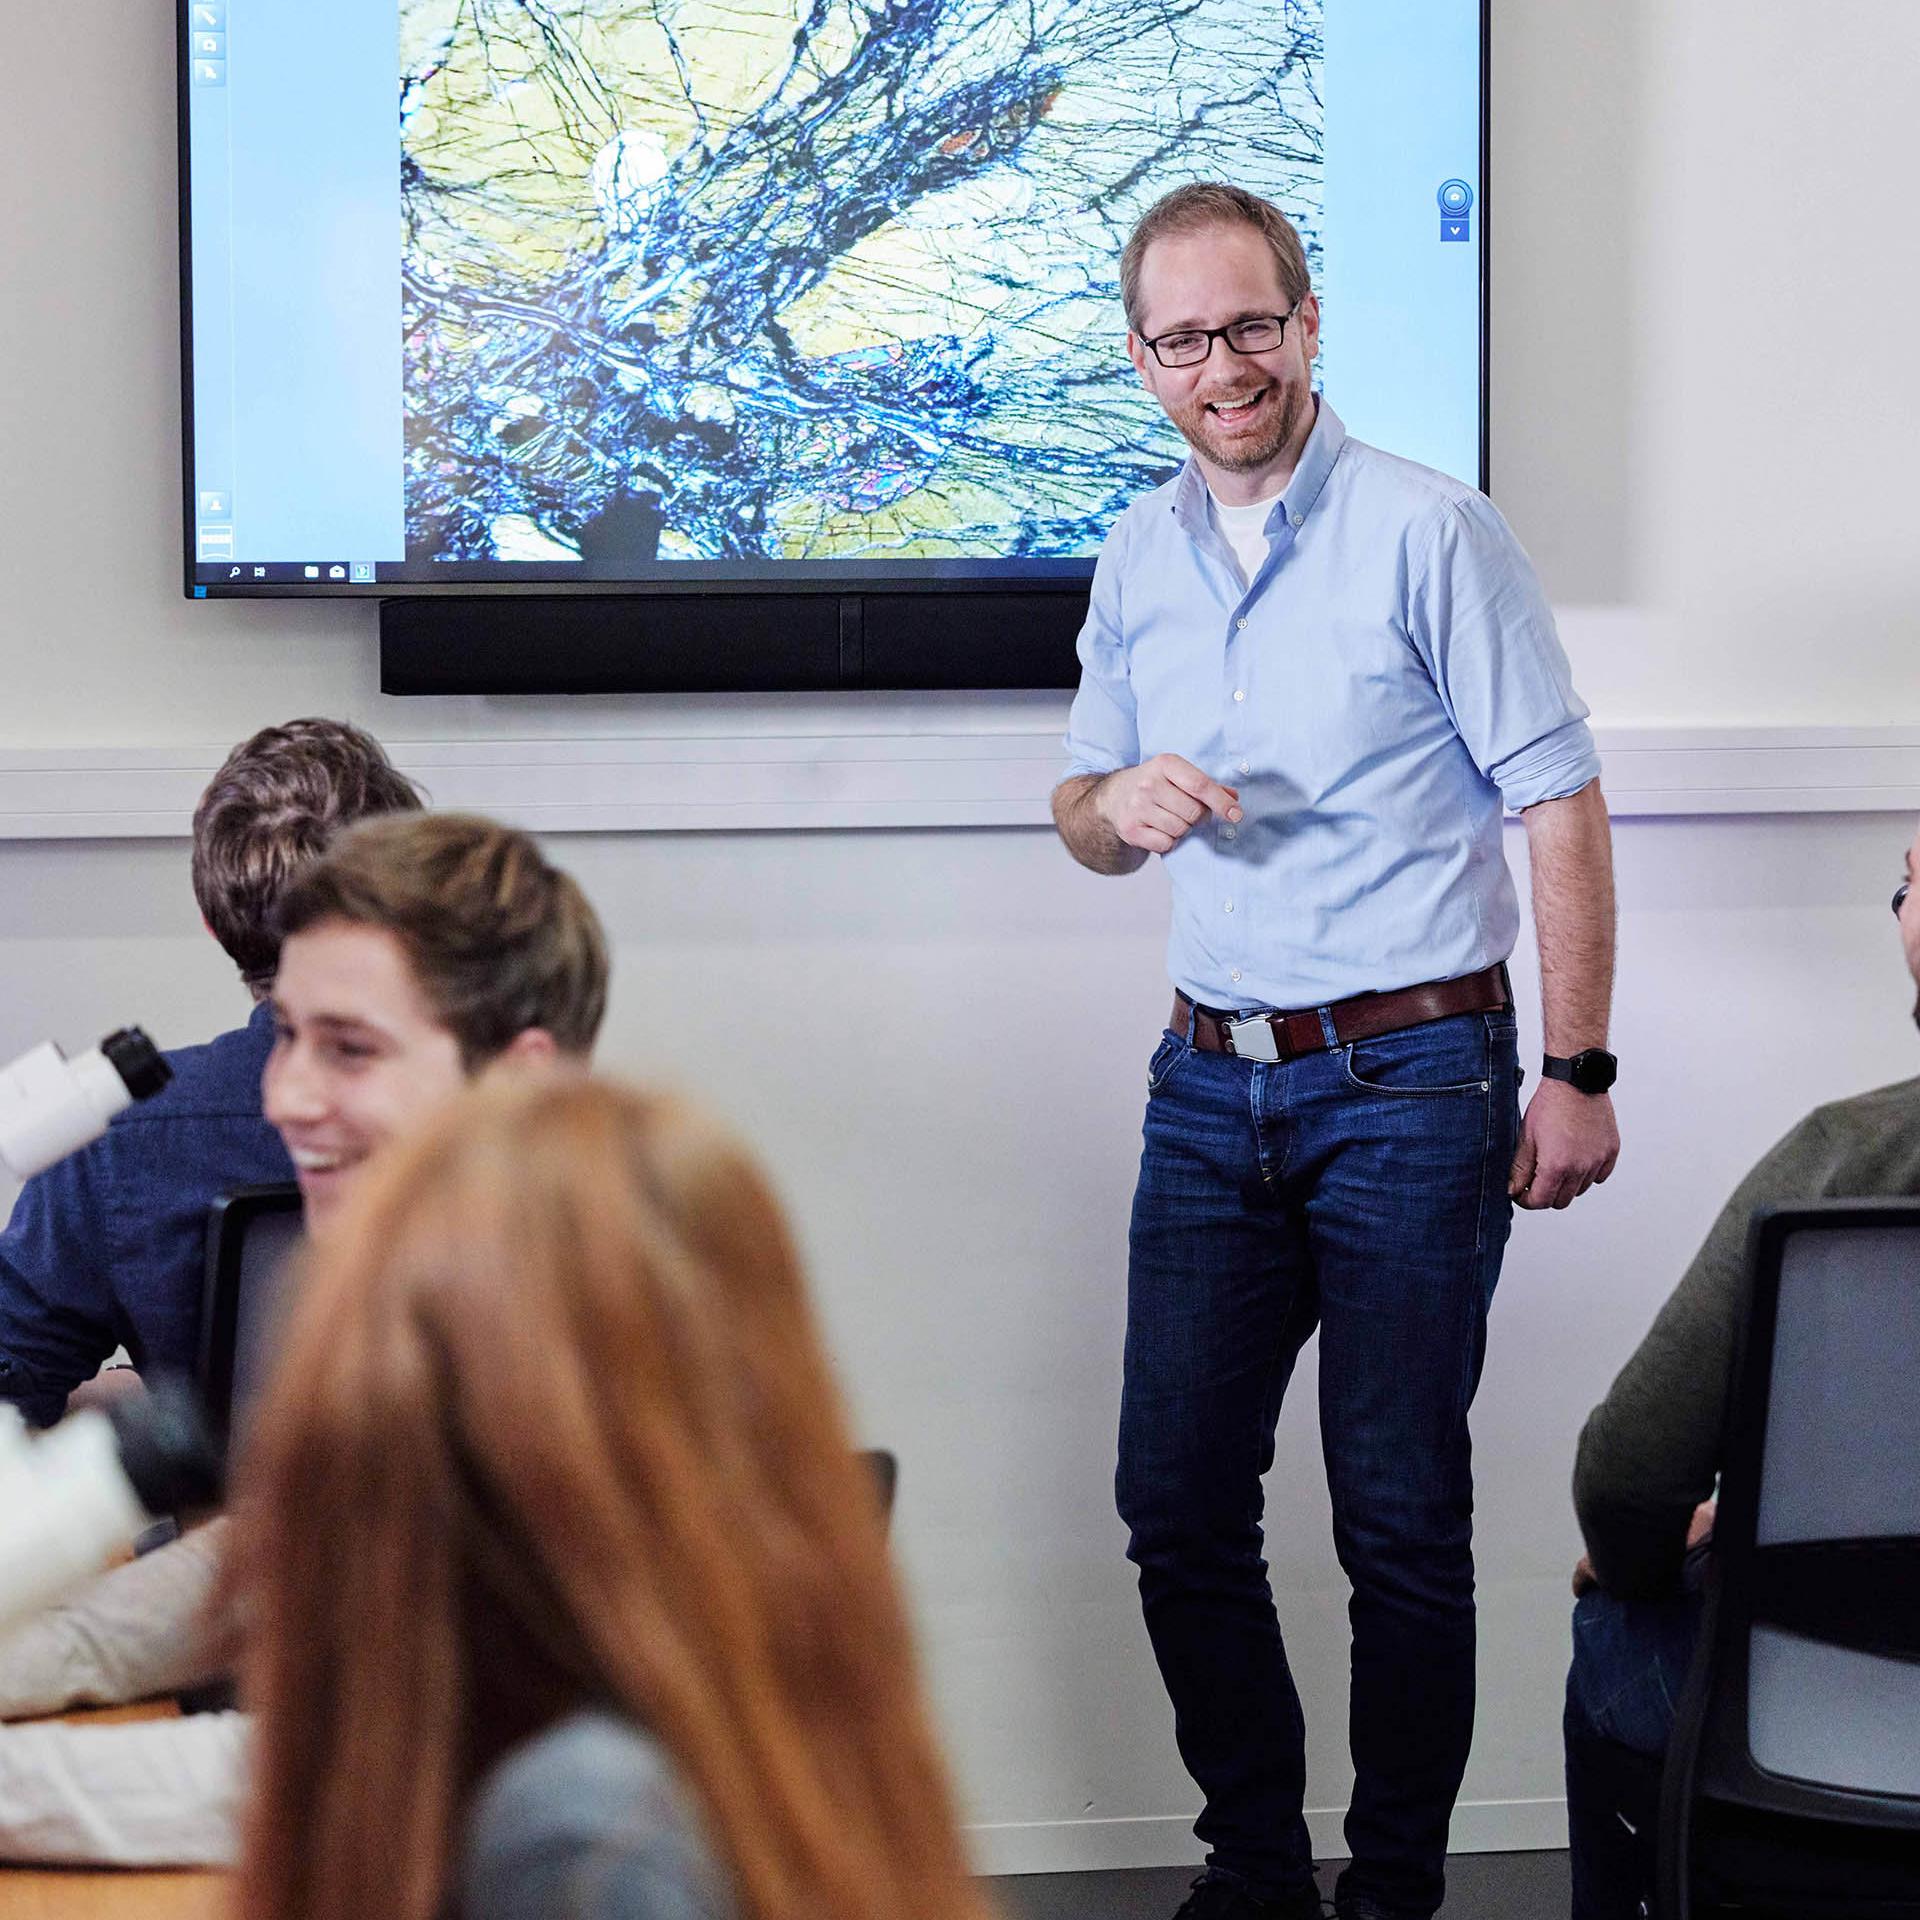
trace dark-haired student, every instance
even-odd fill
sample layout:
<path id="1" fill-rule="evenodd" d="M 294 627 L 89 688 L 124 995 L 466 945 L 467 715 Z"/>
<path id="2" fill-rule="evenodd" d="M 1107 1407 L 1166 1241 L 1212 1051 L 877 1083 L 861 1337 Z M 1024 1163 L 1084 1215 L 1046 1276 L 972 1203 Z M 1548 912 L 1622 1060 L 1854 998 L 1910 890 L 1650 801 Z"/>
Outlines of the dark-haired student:
<path id="1" fill-rule="evenodd" d="M 192 831 L 191 883 L 204 923 L 234 963 L 255 1007 L 249 1022 L 206 1043 L 167 1054 L 174 1076 L 165 1091 L 119 1115 L 100 1140 L 27 1183 L 0 1238 L 0 1401 L 13 1401 L 36 1426 L 59 1419 L 69 1396 L 123 1346 L 137 1368 L 181 1372 L 194 1362 L 199 1329 L 207 1216 L 214 1198 L 239 1186 L 286 1181 L 293 1173 L 279 1137 L 262 1115 L 259 1083 L 272 1038 L 267 1000 L 279 957 L 274 915 L 285 888 L 317 859 L 336 832 L 362 818 L 420 809 L 421 796 L 370 735 L 348 723 L 310 717 L 263 729 L 233 749 L 196 805 Z"/>
<path id="2" fill-rule="evenodd" d="M 1724 1207 L 1701 1250 L 1581 1434 L 1575 1476 L 1575 1502 L 1587 1549 L 1574 1574 L 1573 1652 L 1564 1720 L 1574 1920 L 1628 1920 L 1649 1910 L 1661 1767 L 1699 1627 L 1701 1554 L 1708 1546 L 1733 1354 L 1747 1304 L 1747 1236 L 1757 1210 L 1833 1198 L 1920 1195 L 1920 1077 L 1819 1107 L 1798 1124 L 1750 1171 Z M 1911 890 L 1920 864 L 1920 833 L 1916 833 L 1894 901 L 1908 971 L 1920 989 L 1920 895 Z"/>
<path id="3" fill-rule="evenodd" d="M 482 1074 L 588 1056 L 605 1007 L 608 956 L 598 919 L 574 880 L 548 863 L 530 836 L 476 817 L 427 813 L 367 822 L 345 833 L 284 891 L 273 921 L 282 945 L 270 995 L 271 1045 L 265 1064 L 264 1105 L 300 1181 L 310 1236 L 322 1242 L 366 1167 Z M 220 1865 L 233 1859 L 246 1743 L 245 1716 L 213 1713 L 129 1726 L 0 1726 L 0 1859 L 142 1865 Z M 218 1521 L 113 1573 L 0 1644 L 0 1717 L 27 1716 L 169 1692 L 220 1675 L 232 1653 L 229 1624 L 209 1607 L 223 1563 L 227 1523 Z"/>

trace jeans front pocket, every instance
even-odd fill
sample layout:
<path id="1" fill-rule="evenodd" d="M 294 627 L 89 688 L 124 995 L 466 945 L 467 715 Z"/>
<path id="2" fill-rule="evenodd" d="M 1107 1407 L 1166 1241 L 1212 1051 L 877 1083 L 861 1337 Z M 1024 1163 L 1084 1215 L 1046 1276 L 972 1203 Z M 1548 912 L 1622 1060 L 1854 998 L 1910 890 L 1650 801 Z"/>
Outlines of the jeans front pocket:
<path id="1" fill-rule="evenodd" d="M 1147 1089 L 1150 1096 L 1160 1091 L 1192 1055 L 1193 1048 L 1185 1036 L 1168 1029 L 1164 1033 L 1149 1062 L 1147 1072 Z"/>
<path id="2" fill-rule="evenodd" d="M 1370 1094 L 1411 1097 L 1485 1095 L 1490 1089 L 1490 1038 L 1486 1017 L 1478 1014 L 1460 1014 L 1352 1042 L 1342 1050 L 1345 1079 L 1354 1090 Z"/>

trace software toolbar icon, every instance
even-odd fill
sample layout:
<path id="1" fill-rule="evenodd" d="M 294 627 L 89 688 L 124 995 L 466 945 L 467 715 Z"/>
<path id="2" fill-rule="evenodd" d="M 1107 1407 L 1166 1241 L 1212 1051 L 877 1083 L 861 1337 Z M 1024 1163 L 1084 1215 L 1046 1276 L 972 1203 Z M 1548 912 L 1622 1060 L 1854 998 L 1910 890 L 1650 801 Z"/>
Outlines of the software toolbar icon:
<path id="1" fill-rule="evenodd" d="M 1471 187 L 1463 180 L 1453 178 L 1442 183 L 1436 195 L 1442 217 L 1440 239 L 1445 242 L 1466 242 L 1470 240 L 1470 213 L 1474 197 Z"/>

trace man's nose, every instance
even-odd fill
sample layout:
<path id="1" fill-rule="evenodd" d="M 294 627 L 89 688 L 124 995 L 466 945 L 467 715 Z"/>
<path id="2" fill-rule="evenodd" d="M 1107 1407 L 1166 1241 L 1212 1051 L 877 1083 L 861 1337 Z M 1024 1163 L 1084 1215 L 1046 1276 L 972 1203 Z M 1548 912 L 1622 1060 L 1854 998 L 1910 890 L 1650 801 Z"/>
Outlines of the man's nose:
<path id="1" fill-rule="evenodd" d="M 270 1124 L 277 1126 L 319 1118 L 325 1111 L 324 1087 L 303 1050 L 294 1045 L 270 1058 L 263 1080 L 263 1111 Z"/>

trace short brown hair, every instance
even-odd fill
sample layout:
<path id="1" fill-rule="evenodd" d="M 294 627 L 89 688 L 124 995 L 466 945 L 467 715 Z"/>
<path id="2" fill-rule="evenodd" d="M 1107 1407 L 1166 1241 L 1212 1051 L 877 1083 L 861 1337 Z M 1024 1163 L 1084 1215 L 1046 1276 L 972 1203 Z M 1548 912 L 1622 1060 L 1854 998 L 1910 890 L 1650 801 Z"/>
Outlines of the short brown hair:
<path id="1" fill-rule="evenodd" d="M 1140 332 L 1140 282 L 1147 249 L 1162 236 L 1196 232 L 1211 226 L 1237 224 L 1251 227 L 1265 239 L 1272 251 L 1282 289 L 1291 309 L 1312 291 L 1305 251 L 1299 232 L 1276 205 L 1246 190 L 1223 182 L 1194 182 L 1168 192 L 1141 216 L 1124 247 L 1120 265 L 1121 294 L 1129 329 Z"/>
<path id="2" fill-rule="evenodd" d="M 395 769 L 378 741 L 356 725 L 324 718 L 301 718 L 263 729 L 232 750 L 203 793 L 193 815 L 192 883 L 196 900 L 210 930 L 257 994 L 271 984 L 278 962 L 277 904 L 288 883 L 321 854 L 338 830 L 365 817 L 418 810 L 424 803 L 415 784 Z"/>
<path id="3" fill-rule="evenodd" d="M 469 1073 L 501 1053 L 520 1032 L 537 1027 L 550 1033 L 563 1052 L 583 1056 L 590 1050 L 605 1009 L 608 963 L 601 922 L 575 880 L 547 862 L 531 835 L 472 814 L 432 813 L 367 822 L 346 832 L 282 897 L 277 924 L 283 940 L 329 919 L 378 928 L 399 940 L 419 986 L 441 1022 L 456 1039 Z"/>

